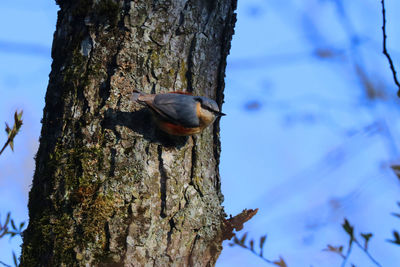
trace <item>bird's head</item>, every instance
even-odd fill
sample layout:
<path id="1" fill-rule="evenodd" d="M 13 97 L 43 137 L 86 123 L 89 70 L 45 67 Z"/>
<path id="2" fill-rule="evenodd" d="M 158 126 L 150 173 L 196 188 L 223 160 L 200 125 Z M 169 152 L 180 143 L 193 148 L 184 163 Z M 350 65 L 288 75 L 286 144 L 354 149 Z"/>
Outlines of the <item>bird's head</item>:
<path id="1" fill-rule="evenodd" d="M 219 108 L 216 102 L 213 100 L 206 97 L 204 97 L 198 96 L 200 97 L 196 97 L 196 102 L 197 100 L 200 104 L 201 108 L 210 112 L 215 116 L 224 116 L 227 114 L 221 113 Z"/>

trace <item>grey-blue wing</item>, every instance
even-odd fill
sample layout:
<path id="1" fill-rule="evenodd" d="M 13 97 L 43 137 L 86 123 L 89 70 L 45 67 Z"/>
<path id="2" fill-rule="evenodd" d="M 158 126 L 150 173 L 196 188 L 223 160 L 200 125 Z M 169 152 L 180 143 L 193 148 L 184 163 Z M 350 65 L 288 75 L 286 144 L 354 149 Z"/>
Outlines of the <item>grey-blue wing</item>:
<path id="1" fill-rule="evenodd" d="M 199 119 L 197 116 L 196 107 L 197 103 L 193 96 L 180 94 L 166 94 L 162 94 L 156 95 L 152 104 L 152 108 L 161 116 L 166 119 L 174 123 L 176 123 L 186 127 L 199 127 Z"/>

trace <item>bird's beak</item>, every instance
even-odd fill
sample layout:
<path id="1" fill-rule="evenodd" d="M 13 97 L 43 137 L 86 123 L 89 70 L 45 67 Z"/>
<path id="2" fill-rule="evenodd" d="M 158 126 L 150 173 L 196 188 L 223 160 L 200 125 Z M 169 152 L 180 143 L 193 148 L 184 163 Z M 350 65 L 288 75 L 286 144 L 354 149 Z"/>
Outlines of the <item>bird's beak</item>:
<path id="1" fill-rule="evenodd" d="M 216 115 L 219 116 L 226 116 L 226 114 L 221 112 L 217 112 Z"/>

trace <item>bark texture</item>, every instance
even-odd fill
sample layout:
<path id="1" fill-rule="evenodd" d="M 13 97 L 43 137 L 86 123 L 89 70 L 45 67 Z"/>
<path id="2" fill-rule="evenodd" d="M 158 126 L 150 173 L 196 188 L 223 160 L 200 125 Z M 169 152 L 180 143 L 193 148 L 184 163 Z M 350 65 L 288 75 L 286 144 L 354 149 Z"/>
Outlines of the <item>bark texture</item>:
<path id="1" fill-rule="evenodd" d="M 221 105 L 223 101 L 224 77 L 227 56 L 235 22 L 236 0 L 132 0 L 86 0 L 76 1 L 58 0 L 60 8 L 52 51 L 53 64 L 46 96 L 40 145 L 36 158 L 36 168 L 29 200 L 29 225 L 23 236 L 21 266 L 212 266 L 221 252 L 224 227 L 224 215 L 218 168 L 220 151 L 219 120 L 199 135 L 191 137 L 171 137 L 155 128 L 148 110 L 130 100 L 132 90 L 137 89 L 150 93 L 182 90 L 213 98 Z"/>

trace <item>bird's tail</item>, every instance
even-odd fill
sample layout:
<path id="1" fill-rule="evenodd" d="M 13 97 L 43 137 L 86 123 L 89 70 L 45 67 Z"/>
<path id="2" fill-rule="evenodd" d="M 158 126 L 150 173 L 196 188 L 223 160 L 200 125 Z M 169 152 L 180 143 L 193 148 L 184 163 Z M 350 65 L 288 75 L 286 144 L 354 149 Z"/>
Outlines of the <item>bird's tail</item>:
<path id="1" fill-rule="evenodd" d="M 154 94 L 147 94 L 135 89 L 134 88 L 131 98 L 132 101 L 135 101 L 141 104 L 148 104 L 146 103 L 152 102 L 155 96 Z"/>
<path id="2" fill-rule="evenodd" d="M 131 96 L 131 100 L 134 101 L 140 102 L 140 101 L 139 97 L 141 96 L 145 96 L 146 94 L 136 89 L 134 89 Z"/>

